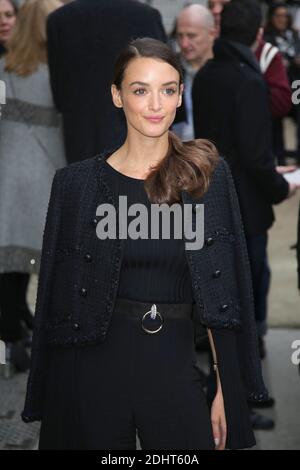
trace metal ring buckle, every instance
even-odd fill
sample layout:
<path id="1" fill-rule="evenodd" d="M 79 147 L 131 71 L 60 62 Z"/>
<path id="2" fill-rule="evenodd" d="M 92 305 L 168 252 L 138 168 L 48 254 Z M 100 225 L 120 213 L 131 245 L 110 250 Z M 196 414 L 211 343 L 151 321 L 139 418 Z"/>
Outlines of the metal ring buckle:
<path id="1" fill-rule="evenodd" d="M 153 304 L 150 311 L 146 312 L 143 316 L 141 323 L 142 323 L 142 327 L 145 332 L 150 334 L 154 334 L 160 331 L 162 328 L 164 321 L 163 317 L 162 316 L 157 310 L 157 308 L 155 304 Z M 153 321 L 157 319 L 157 317 L 159 318 L 161 322 L 158 328 L 154 330 L 150 330 L 144 326 L 143 322 L 146 319 L 149 314 L 150 316 Z"/>

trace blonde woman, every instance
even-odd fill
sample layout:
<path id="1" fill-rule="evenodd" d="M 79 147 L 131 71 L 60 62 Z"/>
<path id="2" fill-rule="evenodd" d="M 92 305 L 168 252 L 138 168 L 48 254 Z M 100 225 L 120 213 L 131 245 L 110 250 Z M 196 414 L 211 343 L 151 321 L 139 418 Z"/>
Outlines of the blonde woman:
<path id="1" fill-rule="evenodd" d="M 0 305 L 1 312 L 0 325 L 0 336 L 7 344 L 12 363 L 17 370 L 25 370 L 28 366 L 28 356 L 22 342 L 24 327 L 32 328 L 33 318 L 26 303 L 26 293 L 30 273 L 38 273 L 43 230 L 52 179 L 56 169 L 65 165 L 60 122 L 59 116 L 54 108 L 49 83 L 46 48 L 46 21 L 49 14 L 62 4 L 56 0 L 27 0 L 20 10 L 11 36 L 6 44 L 7 53 L 0 61 L 0 76 L 6 86 L 6 104 L 2 106 L 2 114 L 0 122 Z"/>

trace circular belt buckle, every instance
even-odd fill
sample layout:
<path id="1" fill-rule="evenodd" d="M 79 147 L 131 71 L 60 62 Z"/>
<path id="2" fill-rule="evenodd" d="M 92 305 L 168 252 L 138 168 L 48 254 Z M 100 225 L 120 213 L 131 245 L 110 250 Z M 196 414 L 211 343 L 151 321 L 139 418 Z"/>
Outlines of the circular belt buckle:
<path id="1" fill-rule="evenodd" d="M 150 334 L 154 334 L 160 331 L 162 328 L 164 321 L 162 315 L 158 312 L 155 304 L 153 304 L 150 311 L 146 312 L 143 316 L 141 323 L 142 323 L 142 327 L 145 332 Z M 152 326 L 154 327 L 154 329 L 150 329 L 145 326 L 145 323 L 148 323 L 147 327 Z"/>

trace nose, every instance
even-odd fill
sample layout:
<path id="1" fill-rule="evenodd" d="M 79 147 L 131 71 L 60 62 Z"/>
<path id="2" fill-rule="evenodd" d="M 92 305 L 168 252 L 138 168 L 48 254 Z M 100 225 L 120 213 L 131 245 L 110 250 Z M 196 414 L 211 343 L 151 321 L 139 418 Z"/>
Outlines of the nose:
<path id="1" fill-rule="evenodd" d="M 6 17 L 0 15 L 0 25 L 3 26 L 7 25 L 8 23 L 8 21 Z"/>
<path id="2" fill-rule="evenodd" d="M 184 36 L 183 36 L 180 41 L 180 45 L 181 49 L 187 49 L 189 46 L 189 41 L 188 37 Z"/>
<path id="3" fill-rule="evenodd" d="M 149 103 L 149 109 L 153 110 L 154 111 L 158 111 L 160 110 L 162 106 L 161 103 L 161 99 L 160 92 L 154 92 L 150 94 Z"/>

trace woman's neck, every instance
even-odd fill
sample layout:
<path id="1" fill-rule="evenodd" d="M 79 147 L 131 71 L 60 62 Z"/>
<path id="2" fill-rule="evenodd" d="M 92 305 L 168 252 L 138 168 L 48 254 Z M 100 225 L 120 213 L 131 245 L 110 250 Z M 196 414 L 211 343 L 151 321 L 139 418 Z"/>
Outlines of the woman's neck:
<path id="1" fill-rule="evenodd" d="M 166 155 L 169 147 L 168 132 L 160 138 L 151 138 L 142 136 L 141 138 L 132 138 L 128 135 L 123 145 L 113 154 L 108 159 L 109 163 L 117 170 L 125 174 L 140 178 L 145 179 L 153 166 L 158 164 Z"/>

